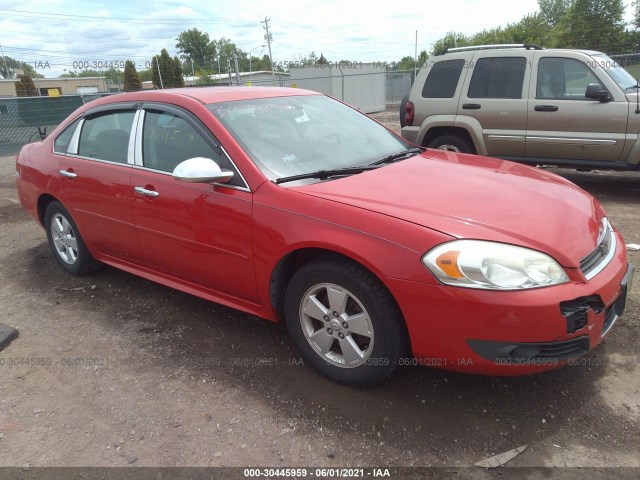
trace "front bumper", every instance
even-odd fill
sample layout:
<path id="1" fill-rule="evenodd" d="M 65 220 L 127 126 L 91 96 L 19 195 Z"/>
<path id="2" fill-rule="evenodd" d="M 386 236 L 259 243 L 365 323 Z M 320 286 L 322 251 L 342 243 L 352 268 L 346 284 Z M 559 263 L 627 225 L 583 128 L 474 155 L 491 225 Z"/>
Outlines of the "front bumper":
<path id="1" fill-rule="evenodd" d="M 604 270 L 587 282 L 572 282 L 552 287 L 521 291 L 504 292 L 466 289 L 441 285 L 431 285 L 394 279 L 385 279 L 404 315 L 410 336 L 413 355 L 419 364 L 450 370 L 489 375 L 524 375 L 552 369 L 586 353 L 597 346 L 623 313 L 634 270 L 628 262 L 622 237 L 617 233 L 618 247 L 614 257 Z"/>

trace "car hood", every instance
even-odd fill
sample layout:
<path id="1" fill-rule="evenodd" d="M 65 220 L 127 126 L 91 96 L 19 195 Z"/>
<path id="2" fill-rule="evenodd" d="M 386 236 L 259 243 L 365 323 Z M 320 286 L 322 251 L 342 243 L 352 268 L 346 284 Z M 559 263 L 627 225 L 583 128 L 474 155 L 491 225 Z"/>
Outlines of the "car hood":
<path id="1" fill-rule="evenodd" d="M 291 188 L 302 193 L 381 213 L 459 238 L 482 239 L 526 246 L 549 254 L 566 267 L 577 268 L 581 259 L 594 250 L 604 211 L 593 197 L 570 182 L 547 171 L 497 159 L 440 151 L 428 150 L 423 154 L 377 169 L 348 177 Z"/>

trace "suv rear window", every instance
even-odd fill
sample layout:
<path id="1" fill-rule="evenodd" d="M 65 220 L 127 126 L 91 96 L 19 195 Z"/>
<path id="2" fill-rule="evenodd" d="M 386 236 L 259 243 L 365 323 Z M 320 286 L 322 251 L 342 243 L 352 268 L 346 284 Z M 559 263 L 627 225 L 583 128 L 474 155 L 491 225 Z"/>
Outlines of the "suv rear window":
<path id="1" fill-rule="evenodd" d="M 455 94 L 456 89 L 464 64 L 464 59 L 446 60 L 435 63 L 428 75 L 423 88 L 422 93 L 422 98 L 453 98 Z"/>
<path id="2" fill-rule="evenodd" d="M 522 97 L 522 92 L 523 82 L 526 65 L 526 59 L 523 57 L 489 57 L 478 59 L 476 63 L 469 87 L 468 98 L 507 98 L 518 99 Z"/>

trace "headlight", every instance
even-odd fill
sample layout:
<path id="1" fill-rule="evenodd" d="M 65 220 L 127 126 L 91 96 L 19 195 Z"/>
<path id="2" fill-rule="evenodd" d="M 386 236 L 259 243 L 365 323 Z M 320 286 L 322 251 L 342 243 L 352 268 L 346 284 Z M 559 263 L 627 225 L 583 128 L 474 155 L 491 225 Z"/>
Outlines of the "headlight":
<path id="1" fill-rule="evenodd" d="M 501 243 L 473 240 L 457 240 L 437 247 L 426 253 L 422 259 L 423 264 L 442 282 L 449 285 L 471 288 L 501 290 L 515 290 L 535 288 L 560 284 L 569 280 L 563 268 L 551 257 L 543 253 L 526 248 Z"/>

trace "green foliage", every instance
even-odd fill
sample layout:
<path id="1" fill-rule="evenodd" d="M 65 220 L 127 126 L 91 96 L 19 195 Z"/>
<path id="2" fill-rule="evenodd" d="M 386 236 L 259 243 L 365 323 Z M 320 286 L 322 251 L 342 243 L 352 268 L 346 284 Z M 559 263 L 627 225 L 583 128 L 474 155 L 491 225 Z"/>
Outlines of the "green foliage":
<path id="1" fill-rule="evenodd" d="M 160 54 L 153 57 L 151 68 L 151 78 L 155 87 L 160 89 L 165 88 L 172 88 L 184 86 L 184 81 L 181 62 L 180 64 L 178 57 L 171 58 L 166 49 L 162 49 Z"/>
<path id="2" fill-rule="evenodd" d="M 33 67 L 27 63 L 16 60 L 8 56 L 0 57 L 0 77 L 7 79 L 17 78 L 19 72 L 27 75 L 32 78 L 44 78 L 44 75 L 37 73 Z"/>
<path id="3" fill-rule="evenodd" d="M 125 64 L 124 75 L 124 88 L 123 86 L 125 92 L 138 91 L 142 89 L 142 83 L 140 77 L 137 72 L 134 62 L 127 60 Z"/>
<path id="4" fill-rule="evenodd" d="M 185 86 L 182 66 L 180 61 L 178 57 L 174 55 L 173 62 L 173 71 L 174 87 L 183 87 Z"/>
<path id="5" fill-rule="evenodd" d="M 413 56 L 405 56 L 398 62 L 393 66 L 392 70 L 397 71 L 412 71 L 416 68 L 416 64 L 415 60 Z M 422 68 L 428 60 L 429 56 L 426 50 L 422 50 L 418 57 L 417 67 L 418 69 Z"/>
<path id="6" fill-rule="evenodd" d="M 624 6 L 621 0 L 573 0 L 571 5 L 556 26 L 557 45 L 567 48 L 593 49 L 611 53 L 620 52 L 629 48 L 627 33 L 625 29 L 624 14 Z"/>
<path id="7" fill-rule="evenodd" d="M 177 41 L 176 46 L 181 58 L 185 61 L 193 62 L 194 66 L 194 70 L 203 68 L 207 65 L 211 65 L 211 63 L 216 57 L 217 52 L 216 47 L 216 41 L 211 41 L 208 34 L 200 31 L 196 28 L 181 32 L 176 39 Z"/>
<path id="8" fill-rule="evenodd" d="M 462 47 L 471 45 L 471 41 L 468 37 L 461 33 L 453 32 L 448 32 L 444 37 L 436 41 L 433 46 L 432 51 L 432 55 L 441 55 L 446 53 L 447 49 L 451 48 Z"/>
<path id="9" fill-rule="evenodd" d="M 545 22 L 552 28 L 557 25 L 567 12 L 571 4 L 572 0 L 538 0 L 538 4 L 540 9 L 540 14 Z"/>
<path id="10" fill-rule="evenodd" d="M 633 4 L 635 9 L 634 25 L 636 30 L 627 30 L 624 20 L 624 5 L 622 0 L 538 0 L 540 11 L 525 16 L 518 22 L 487 30 L 471 35 L 454 32 L 449 33 L 434 43 L 432 51 L 434 55 L 445 53 L 448 48 L 474 45 L 493 44 L 525 43 L 536 44 L 546 47 L 592 49 L 610 53 L 621 53 L 635 50 L 640 41 L 640 0 Z"/>
<path id="11" fill-rule="evenodd" d="M 34 83 L 33 80 L 29 74 L 26 73 L 18 76 L 19 80 L 15 85 L 16 89 L 16 95 L 19 97 L 24 97 L 39 96 L 39 92 Z"/>

